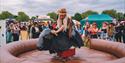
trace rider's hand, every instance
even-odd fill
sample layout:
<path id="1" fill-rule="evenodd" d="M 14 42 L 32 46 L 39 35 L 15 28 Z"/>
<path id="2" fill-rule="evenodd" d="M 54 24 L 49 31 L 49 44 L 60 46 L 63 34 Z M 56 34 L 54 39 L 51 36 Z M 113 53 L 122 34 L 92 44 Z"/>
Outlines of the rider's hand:
<path id="1" fill-rule="evenodd" d="M 51 33 L 57 36 L 58 35 L 55 30 L 51 30 Z"/>

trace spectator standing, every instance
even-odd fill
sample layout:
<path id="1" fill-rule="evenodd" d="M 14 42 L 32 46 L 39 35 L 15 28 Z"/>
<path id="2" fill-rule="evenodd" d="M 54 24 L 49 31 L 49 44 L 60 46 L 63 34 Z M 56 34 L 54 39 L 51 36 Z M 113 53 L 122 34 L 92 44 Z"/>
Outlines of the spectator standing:
<path id="1" fill-rule="evenodd" d="M 80 34 L 81 36 L 83 34 L 83 30 L 80 23 L 77 23 L 76 25 L 76 29 Z"/>
<path id="2" fill-rule="evenodd" d="M 115 28 L 115 38 L 117 42 L 121 42 L 122 34 L 122 24 L 118 23 Z"/>
<path id="3" fill-rule="evenodd" d="M 31 30 L 32 34 L 32 38 L 38 38 L 40 33 L 39 26 L 38 28 L 38 23 L 36 22 L 35 21 L 34 26 L 33 25 Z"/>
<path id="4" fill-rule="evenodd" d="M 26 40 L 30 37 L 28 37 L 28 32 L 26 26 L 23 26 L 20 31 L 20 39 L 22 40 Z"/>
<path id="5" fill-rule="evenodd" d="M 7 28 L 7 30 L 6 35 L 7 33 L 6 39 L 7 43 L 9 43 L 13 41 L 13 37 L 12 33 L 13 23 L 11 23 Z"/>
<path id="6" fill-rule="evenodd" d="M 125 44 L 125 22 L 123 22 L 122 25 L 122 29 L 123 41 Z"/>
<path id="7" fill-rule="evenodd" d="M 101 34 L 101 39 L 106 39 L 107 37 L 107 23 L 105 21 L 103 24 L 102 22 Z"/>
<path id="8" fill-rule="evenodd" d="M 98 30 L 97 25 L 95 22 L 92 24 L 91 32 L 90 30 L 91 34 L 91 38 L 98 38 L 97 34 Z"/>
<path id="9" fill-rule="evenodd" d="M 86 22 L 84 29 L 85 31 L 85 35 L 90 35 L 90 26 L 89 22 Z"/>
<path id="10" fill-rule="evenodd" d="M 34 23 L 30 20 L 28 23 L 28 30 L 27 28 L 28 32 L 29 38 L 32 38 L 32 33 L 31 32 L 33 24 Z"/>
<path id="11" fill-rule="evenodd" d="M 108 26 L 107 30 L 108 40 L 114 41 L 114 33 L 115 29 L 113 25 L 113 23 L 110 23 Z"/>
<path id="12" fill-rule="evenodd" d="M 20 29 L 18 25 L 16 24 L 18 23 L 14 23 L 13 28 L 13 41 L 18 41 L 19 39 Z"/>

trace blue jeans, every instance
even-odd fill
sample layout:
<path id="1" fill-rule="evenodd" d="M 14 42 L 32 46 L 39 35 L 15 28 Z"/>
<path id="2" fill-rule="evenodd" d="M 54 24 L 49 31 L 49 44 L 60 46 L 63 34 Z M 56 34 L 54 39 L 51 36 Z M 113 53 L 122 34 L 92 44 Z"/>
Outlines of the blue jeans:
<path id="1" fill-rule="evenodd" d="M 107 33 L 102 32 L 101 35 L 101 39 L 107 39 Z"/>

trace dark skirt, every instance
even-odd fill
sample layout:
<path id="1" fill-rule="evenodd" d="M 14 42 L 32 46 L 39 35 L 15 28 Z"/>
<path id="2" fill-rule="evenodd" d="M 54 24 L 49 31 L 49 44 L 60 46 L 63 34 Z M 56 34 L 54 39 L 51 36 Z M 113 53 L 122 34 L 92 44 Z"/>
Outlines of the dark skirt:
<path id="1" fill-rule="evenodd" d="M 51 46 L 51 50 L 56 51 L 54 52 L 59 52 L 67 50 L 72 46 L 72 44 L 71 40 L 70 40 L 65 32 L 62 32 L 58 33 L 58 36 L 54 36 L 52 40 Z"/>
<path id="2" fill-rule="evenodd" d="M 79 32 L 75 30 L 74 29 L 75 35 L 72 36 L 72 38 L 70 38 L 72 45 L 79 48 L 83 46 L 84 46 L 83 41 Z"/>
<path id="3" fill-rule="evenodd" d="M 50 33 L 45 35 L 43 38 L 43 41 L 41 50 L 48 50 L 51 52 L 49 53 L 54 53 L 61 52 L 67 50 L 72 46 L 79 47 L 80 48 L 83 44 L 83 42 L 79 34 L 77 34 L 79 33 L 75 31 L 75 35 L 73 36 L 71 37 L 73 38 L 69 38 L 67 32 L 60 32 L 59 31 L 58 36 L 56 36 Z"/>

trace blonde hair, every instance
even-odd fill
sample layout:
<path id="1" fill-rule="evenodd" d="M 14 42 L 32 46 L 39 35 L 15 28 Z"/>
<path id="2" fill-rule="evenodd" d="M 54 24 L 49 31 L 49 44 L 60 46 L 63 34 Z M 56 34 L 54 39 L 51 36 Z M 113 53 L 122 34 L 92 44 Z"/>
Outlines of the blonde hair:
<path id="1" fill-rule="evenodd" d="M 67 14 L 63 20 L 60 19 L 60 14 L 66 14 L 67 12 L 65 8 L 62 8 L 57 11 L 59 15 L 58 19 L 57 20 L 57 26 L 58 28 L 62 26 L 60 25 L 64 25 L 65 30 L 67 28 L 67 24 L 66 26 L 68 19 L 68 18 Z"/>

